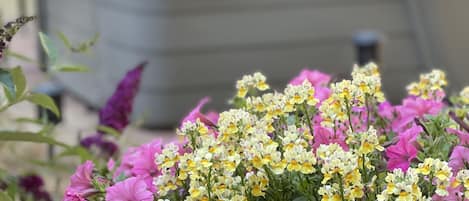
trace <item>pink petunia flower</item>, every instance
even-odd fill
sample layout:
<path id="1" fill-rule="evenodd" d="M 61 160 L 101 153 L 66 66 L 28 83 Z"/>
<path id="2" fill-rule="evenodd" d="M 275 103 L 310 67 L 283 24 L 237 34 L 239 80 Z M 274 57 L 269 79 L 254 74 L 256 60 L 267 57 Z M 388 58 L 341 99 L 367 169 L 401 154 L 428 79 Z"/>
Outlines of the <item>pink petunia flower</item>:
<path id="1" fill-rule="evenodd" d="M 87 201 L 81 194 L 77 193 L 70 192 L 66 192 L 66 194 L 63 200 L 64 201 Z"/>
<path id="2" fill-rule="evenodd" d="M 94 166 L 94 165 L 91 161 L 87 161 L 83 164 L 78 166 L 75 173 L 71 176 L 70 183 L 71 184 L 67 187 L 64 200 L 79 200 L 86 197 L 87 196 L 95 191 L 95 190 L 92 185 L 92 173 Z"/>
<path id="3" fill-rule="evenodd" d="M 392 123 L 393 130 L 398 132 L 406 128 L 413 123 L 415 118 L 420 118 L 426 115 L 434 115 L 440 112 L 444 105 L 441 101 L 429 100 L 425 100 L 419 97 L 409 97 L 403 100 L 403 104 L 395 107 L 398 114 L 398 118 Z"/>
<path id="4" fill-rule="evenodd" d="M 334 132 L 332 129 L 319 126 L 315 126 L 314 129 L 314 142 L 313 147 L 315 151 L 321 144 L 322 144 L 326 145 L 335 143 L 341 146 L 344 150 L 348 151 L 349 147 L 347 145 L 345 141 L 346 137 L 343 133 L 338 131 L 334 134 Z"/>
<path id="5" fill-rule="evenodd" d="M 459 145 L 469 145 L 469 133 L 468 133 L 464 131 L 459 130 L 451 128 L 446 128 L 447 132 L 457 135 L 459 139 Z"/>
<path id="6" fill-rule="evenodd" d="M 417 140 L 417 138 L 423 131 L 422 127 L 418 126 L 411 126 L 413 127 L 409 128 L 403 132 L 399 133 L 398 134 L 399 140 L 412 144 Z"/>
<path id="7" fill-rule="evenodd" d="M 467 168 L 467 165 L 469 165 L 469 147 L 459 145 L 454 147 L 450 157 L 448 165 L 451 167 L 454 173 L 457 173 L 459 170 Z"/>
<path id="8" fill-rule="evenodd" d="M 115 179 L 121 176 L 122 175 L 126 177 L 131 176 L 131 170 L 133 166 L 133 160 L 135 153 L 137 149 L 136 147 L 131 147 L 127 149 L 127 150 L 122 156 L 121 162 L 119 166 L 117 167 L 115 172 L 114 173 L 113 178 Z"/>
<path id="9" fill-rule="evenodd" d="M 319 87 L 315 87 L 315 96 L 314 94 L 315 98 L 316 98 L 322 102 L 323 101 L 327 99 L 331 95 L 331 91 L 330 89 L 326 87 L 318 86 Z"/>
<path id="10" fill-rule="evenodd" d="M 330 89 L 326 87 L 329 82 L 330 82 L 331 78 L 331 76 L 322 72 L 315 70 L 303 69 L 300 73 L 300 74 L 293 78 L 289 83 L 289 84 L 296 85 L 300 85 L 306 80 L 310 82 L 315 88 L 315 98 L 319 99 L 321 102 L 329 97 L 331 93 Z"/>
<path id="11" fill-rule="evenodd" d="M 110 158 L 107 163 L 106 166 L 108 170 L 109 171 L 113 171 L 115 166 L 115 161 L 111 158 Z"/>
<path id="12" fill-rule="evenodd" d="M 389 120 L 393 119 L 394 115 L 394 107 L 392 106 L 390 102 L 386 101 L 381 103 L 378 105 L 378 113 L 380 116 Z"/>
<path id="13" fill-rule="evenodd" d="M 151 192 L 155 192 L 156 190 L 153 185 L 151 185 L 153 181 L 153 177 L 158 176 L 160 173 L 155 162 L 155 154 L 160 154 L 162 151 L 162 140 L 158 139 L 148 143 L 144 144 L 139 147 L 129 149 L 123 156 L 121 164 L 117 169 L 114 175 L 114 179 L 122 175 L 127 176 L 138 176 L 142 178 L 148 185 Z"/>
<path id="14" fill-rule="evenodd" d="M 406 171 L 409 167 L 412 160 L 416 158 L 417 154 L 417 149 L 411 144 L 401 140 L 396 144 L 391 146 L 386 149 L 386 156 L 390 159 L 386 162 L 388 162 L 388 169 L 391 171 L 398 168 L 403 169 L 401 170 Z"/>
<path id="15" fill-rule="evenodd" d="M 211 111 L 208 111 L 205 115 L 206 118 L 211 122 L 215 124 L 217 122 L 218 122 L 219 117 L 219 113 L 213 110 L 209 110 Z"/>
<path id="16" fill-rule="evenodd" d="M 304 80 L 308 80 L 314 87 L 322 86 L 326 86 L 330 81 L 331 80 L 331 76 L 322 72 L 315 70 L 303 69 L 300 73 L 300 74 L 293 78 L 289 83 L 289 84 L 296 85 L 300 85 L 302 84 Z"/>
<path id="17" fill-rule="evenodd" d="M 106 189 L 106 201 L 153 201 L 154 199 L 153 192 L 149 191 L 147 185 L 143 179 L 139 177 L 132 177 L 120 182 L 119 182 L 112 186 Z"/>
<path id="18" fill-rule="evenodd" d="M 201 111 L 202 107 L 211 101 L 212 100 L 208 97 L 204 97 L 204 98 L 200 100 L 196 107 L 185 117 L 183 119 L 181 122 L 181 127 L 182 125 L 182 124 L 188 121 L 190 122 L 194 122 L 198 119 L 207 126 L 215 126 L 215 124 L 216 124 L 218 120 L 218 113 L 212 111 L 204 115 Z M 213 121 L 216 120 L 217 120 L 217 121 Z"/>

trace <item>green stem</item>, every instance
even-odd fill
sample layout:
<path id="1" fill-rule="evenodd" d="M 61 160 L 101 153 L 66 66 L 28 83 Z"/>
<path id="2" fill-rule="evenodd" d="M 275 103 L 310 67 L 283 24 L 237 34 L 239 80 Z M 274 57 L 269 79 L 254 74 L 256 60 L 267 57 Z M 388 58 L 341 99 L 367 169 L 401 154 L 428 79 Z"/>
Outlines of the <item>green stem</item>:
<path id="1" fill-rule="evenodd" d="M 312 126 L 310 117 L 308 113 L 306 103 L 303 103 L 303 108 L 304 108 L 307 121 L 307 123 L 309 127 L 311 135 L 314 136 L 314 131 Z"/>
<path id="2" fill-rule="evenodd" d="M 348 99 L 345 99 L 346 109 L 349 125 L 350 128 L 353 133 L 354 131 L 351 118 L 351 107 L 352 107 L 350 103 L 349 105 Z"/>
<path id="3" fill-rule="evenodd" d="M 340 174 L 336 174 L 338 175 L 339 184 L 340 188 L 340 192 L 341 200 L 344 201 L 345 201 L 344 190 L 343 182 L 342 177 Z"/>
<path id="4" fill-rule="evenodd" d="M 368 181 L 367 175 L 367 171 L 365 163 L 366 163 L 365 160 L 365 154 L 363 154 L 362 157 L 362 161 L 363 171 L 362 176 L 363 176 L 362 180 L 363 178 L 363 183 L 367 183 Z"/>
<path id="5" fill-rule="evenodd" d="M 365 98 L 365 103 L 367 114 L 367 131 L 370 127 L 370 112 L 369 107 L 369 103 L 368 99 L 369 97 L 366 93 Z"/>
<path id="6" fill-rule="evenodd" d="M 435 189 L 432 183 L 433 182 L 434 176 L 433 174 L 430 174 L 430 179 L 428 183 L 429 192 L 428 190 L 427 195 L 429 197 L 431 197 L 432 196 L 435 190 Z"/>
<path id="7" fill-rule="evenodd" d="M 207 189 L 208 197 L 208 201 L 212 201 L 211 194 L 211 177 L 212 167 L 210 167 L 207 180 L 207 187 L 206 185 Z"/>

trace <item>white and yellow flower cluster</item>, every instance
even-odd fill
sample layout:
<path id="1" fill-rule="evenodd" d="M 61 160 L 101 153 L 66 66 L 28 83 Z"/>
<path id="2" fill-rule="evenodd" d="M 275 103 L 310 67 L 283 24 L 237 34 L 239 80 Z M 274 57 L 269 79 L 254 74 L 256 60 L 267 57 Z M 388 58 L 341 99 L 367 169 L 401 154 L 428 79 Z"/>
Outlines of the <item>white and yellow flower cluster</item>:
<path id="1" fill-rule="evenodd" d="M 377 131 L 372 125 L 368 130 L 368 131 L 364 132 L 354 133 L 349 130 L 347 138 L 347 144 L 352 147 L 355 147 L 355 149 L 359 155 L 365 155 L 371 153 L 376 150 L 377 151 L 384 151 L 384 147 L 381 146 L 378 138 Z"/>
<path id="2" fill-rule="evenodd" d="M 386 189 L 380 193 L 377 197 L 377 201 L 386 201 L 390 200 L 403 201 L 408 201 L 412 200 L 419 201 L 428 200 L 423 195 L 421 190 L 418 184 L 419 180 L 419 175 L 415 169 L 409 168 L 405 174 L 401 169 L 395 169 L 392 173 L 388 173 L 385 179 L 386 185 Z"/>
<path id="3" fill-rule="evenodd" d="M 435 69 L 430 72 L 430 73 L 425 74 L 421 74 L 419 82 L 414 82 L 408 85 L 407 88 L 408 93 L 411 95 L 422 97 L 424 99 L 437 98 L 442 95 L 438 94 L 443 92 L 443 87 L 447 85 L 446 75 L 443 71 Z"/>
<path id="4" fill-rule="evenodd" d="M 319 108 L 323 120 L 322 125 L 328 127 L 333 127 L 338 123 L 342 123 L 348 119 L 350 119 L 353 107 L 365 107 L 368 109 L 369 105 L 375 102 L 382 102 L 385 100 L 383 92 L 381 90 L 381 78 L 377 67 L 373 62 L 361 68 L 355 65 L 352 75 L 353 80 L 343 80 L 339 82 L 331 84 L 331 89 L 332 93 L 330 97 L 323 102 Z"/>
<path id="5" fill-rule="evenodd" d="M 456 176 L 455 180 L 454 181 L 451 185 L 451 187 L 456 188 L 461 185 L 462 185 L 464 194 L 464 197 L 469 198 L 469 169 L 462 169 L 464 170 L 460 170 Z"/>
<path id="6" fill-rule="evenodd" d="M 446 189 L 450 184 L 450 178 L 452 177 L 452 173 L 451 169 L 448 165 L 448 163 L 439 159 L 428 158 L 424 160 L 424 162 L 419 164 L 417 169 L 415 170 L 420 174 L 425 176 L 429 176 L 431 178 L 435 178 L 431 182 L 437 187 L 436 191 L 435 191 L 437 195 L 444 196 L 448 195 L 448 191 Z"/>
<path id="7" fill-rule="evenodd" d="M 330 85 L 331 95 L 321 103 L 315 96 L 316 88 L 306 79 L 299 85 L 288 85 L 284 90 L 260 94 L 247 92 L 251 90 L 263 91 L 269 89 L 265 76 L 259 73 L 246 76 L 237 82 L 238 93 L 235 98 L 241 104 L 236 108 L 220 113 L 218 121 L 208 125 L 203 123 L 200 119 L 185 122 L 177 132 L 188 141 L 184 148 L 190 150 L 183 153 L 180 147 L 173 144 L 166 145 L 161 153 L 155 156 L 155 162 L 161 175 L 157 176 L 154 182 L 159 198 L 171 198 L 170 195 L 184 195 L 182 200 L 193 201 L 291 200 L 292 196 L 300 195 L 309 200 L 338 201 L 367 200 L 430 200 L 432 195 L 444 196 L 448 195 L 447 187 L 451 185 L 469 187 L 469 171 L 460 171 L 455 181 L 447 162 L 438 159 L 428 158 L 419 164 L 414 163 L 406 172 L 399 169 L 387 172 L 386 168 L 385 148 L 379 137 L 386 137 L 381 128 L 387 126 L 376 123 L 377 115 L 377 104 L 385 100 L 381 88 L 381 79 L 376 64 L 369 64 L 363 67 L 354 67 L 351 80 L 344 80 Z M 437 79 L 444 79 L 444 75 L 437 70 L 428 75 L 423 76 L 415 92 L 422 96 L 422 90 L 438 90 L 447 83 Z M 431 194 L 424 192 L 433 189 Z"/>
<path id="8" fill-rule="evenodd" d="M 266 77 L 262 74 L 258 72 L 255 73 L 251 75 L 244 75 L 242 79 L 237 81 L 236 85 L 237 91 L 238 89 L 237 96 L 241 98 L 245 97 L 249 90 L 254 89 L 261 90 L 259 91 L 264 91 L 270 88 L 268 84 L 266 82 Z"/>
<path id="9" fill-rule="evenodd" d="M 385 99 L 384 94 L 381 89 L 381 77 L 379 72 L 378 67 L 375 63 L 370 63 L 361 68 L 359 66 L 355 65 L 352 72 L 352 84 L 358 88 L 360 94 L 358 97 L 362 98 L 366 98 L 367 96 L 372 97 L 378 102 L 383 102 Z M 361 99 L 362 103 L 367 100 Z"/>
<path id="10" fill-rule="evenodd" d="M 323 200 L 336 200 L 336 198 L 342 198 L 339 200 L 354 200 L 364 196 L 364 186 L 362 183 L 361 174 L 358 168 L 358 156 L 349 151 L 344 151 L 339 145 L 334 143 L 335 144 L 324 145 L 320 145 L 317 151 L 319 162 L 322 166 L 321 171 L 323 178 L 322 182 L 323 186 L 319 189 L 318 193 L 323 196 Z"/>
<path id="11" fill-rule="evenodd" d="M 460 94 L 459 94 L 461 98 L 463 103 L 467 105 L 469 105 L 469 86 L 467 86 L 462 90 L 461 90 Z"/>
<path id="12" fill-rule="evenodd" d="M 287 103 L 286 108 L 287 111 L 294 111 L 294 106 L 303 104 L 304 103 L 310 106 L 312 106 L 316 105 L 319 101 L 319 100 L 315 98 L 315 90 L 311 83 L 305 80 L 302 84 L 303 85 L 292 85 L 290 84 L 285 88 L 284 93 L 287 99 Z"/>

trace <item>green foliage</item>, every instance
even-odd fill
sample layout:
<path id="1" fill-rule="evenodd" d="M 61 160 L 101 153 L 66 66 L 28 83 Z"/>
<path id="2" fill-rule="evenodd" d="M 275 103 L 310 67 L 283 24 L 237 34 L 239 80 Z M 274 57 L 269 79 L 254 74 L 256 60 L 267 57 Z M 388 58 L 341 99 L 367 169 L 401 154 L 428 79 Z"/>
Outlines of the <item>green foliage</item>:
<path id="1" fill-rule="evenodd" d="M 21 98 L 24 94 L 26 90 L 26 79 L 21 68 L 20 67 L 16 67 L 10 70 L 11 74 L 15 88 L 16 99 L 17 98 Z"/>
<path id="2" fill-rule="evenodd" d="M 10 102 L 11 100 L 12 102 L 13 97 L 16 97 L 15 90 L 15 84 L 14 84 L 11 72 L 9 70 L 1 69 L 0 67 L 0 82 L 4 88 L 5 90 L 5 94 Z"/>
<path id="3" fill-rule="evenodd" d="M 93 155 L 87 150 L 80 146 L 76 146 L 74 147 L 70 147 L 58 155 L 58 157 L 75 156 L 76 156 L 80 157 L 81 161 L 82 162 L 83 162 L 87 160 L 94 160 Z"/>
<path id="4" fill-rule="evenodd" d="M 455 127 L 454 121 L 453 123 L 447 114 L 441 114 L 436 116 L 427 116 L 425 121 L 421 123 L 424 129 L 424 133 L 421 134 L 418 140 L 419 144 L 422 149 L 418 154 L 418 159 L 422 161 L 426 158 L 438 158 L 446 161 L 448 160 L 453 147 L 457 144 L 458 140 L 457 136 L 447 133 L 446 128 Z"/>
<path id="5" fill-rule="evenodd" d="M 84 65 L 80 65 L 79 64 L 75 65 L 55 65 L 51 67 L 52 70 L 62 72 L 87 72 L 89 71 L 89 67 Z"/>
<path id="6" fill-rule="evenodd" d="M 51 64 L 55 64 L 57 60 L 58 52 L 57 48 L 53 43 L 51 39 L 45 34 L 41 32 L 39 32 L 39 37 L 41 45 L 46 54 L 47 54 L 49 61 Z"/>
<path id="7" fill-rule="evenodd" d="M 7 192 L 3 191 L 4 192 L 0 191 L 0 200 L 3 201 L 13 201 L 11 197 L 9 196 Z"/>
<path id="8" fill-rule="evenodd" d="M 58 33 L 57 31 L 57 34 L 60 40 L 62 41 L 66 48 L 70 49 L 72 48 L 72 44 L 70 42 L 68 38 L 64 33 L 59 31 Z"/>
<path id="9" fill-rule="evenodd" d="M 8 57 L 12 57 L 25 62 L 32 63 L 33 63 L 37 62 L 33 59 L 20 53 L 15 52 L 10 50 L 6 50 L 5 53 L 6 56 Z"/>
<path id="10" fill-rule="evenodd" d="M 14 123 L 31 123 L 41 127 L 38 131 L 33 132 L 18 130 L 0 130 L 0 142 L 27 142 L 47 144 L 58 146 L 60 153 L 48 161 L 23 159 L 24 161 L 39 167 L 47 168 L 53 171 L 67 171 L 73 169 L 73 164 L 61 163 L 60 159 L 63 157 L 77 157 L 83 162 L 87 160 L 92 160 L 97 163 L 97 158 L 88 150 L 79 145 L 73 146 L 55 139 L 52 135 L 55 128 L 54 124 L 47 122 L 47 119 L 20 118 L 16 118 Z M 38 32 L 40 44 L 48 59 L 48 64 L 43 64 L 20 53 L 10 51 L 6 49 L 11 39 L 21 26 L 36 18 L 34 17 L 22 17 L 4 26 L 0 32 L 0 41 L 4 41 L 4 45 L 0 46 L 0 59 L 5 55 L 16 59 L 22 61 L 35 64 L 39 67 L 47 68 L 52 71 L 46 73 L 57 72 L 86 72 L 90 70 L 88 66 L 77 64 L 64 64 L 59 62 L 59 49 L 49 36 L 42 32 Z M 53 112 L 55 115 L 60 116 L 59 108 L 55 104 L 52 98 L 44 94 L 36 93 L 29 91 L 27 87 L 27 81 L 20 66 L 12 68 L 0 68 L 0 88 L 4 91 L 3 100 L 1 100 L 0 113 L 21 102 L 30 102 Z M 17 178 L 12 176 L 6 171 L 0 170 L 0 182 L 5 182 L 6 188 L 0 190 L 0 201 L 33 200 L 32 195 L 22 195 L 16 182 Z M 69 51 L 65 53 L 84 53 L 89 51 L 95 44 L 99 38 L 98 34 L 86 41 L 73 45 L 63 33 L 59 33 L 58 36 Z M 119 137 L 120 133 L 111 128 L 102 127 L 102 131 Z"/>
<path id="11" fill-rule="evenodd" d="M 58 108 L 55 104 L 53 100 L 53 99 L 46 95 L 38 93 L 30 93 L 26 98 L 28 101 L 41 106 L 53 112 L 55 115 L 60 116 L 60 112 Z"/>
<path id="12" fill-rule="evenodd" d="M 70 148 L 70 146 L 64 143 L 58 141 L 50 137 L 31 132 L 11 131 L 0 131 L 0 141 L 18 141 L 27 142 L 44 143 L 53 145 L 57 145 L 66 148 Z"/>
<path id="13" fill-rule="evenodd" d="M 0 181 L 5 183 L 7 185 L 6 189 L 2 189 L 5 191 L 0 191 L 0 193 L 6 193 L 3 195 L 0 195 L 0 200 L 3 201 L 3 199 L 5 199 L 4 195 L 8 196 L 10 198 L 14 201 L 18 191 L 18 185 L 15 177 L 12 176 L 8 174 L 8 172 L 2 169 L 0 169 Z"/>
<path id="14" fill-rule="evenodd" d="M 74 46 L 66 36 L 63 32 L 58 32 L 57 34 L 60 39 L 63 43 L 66 48 L 70 51 L 74 53 L 83 53 L 87 52 L 95 45 L 99 38 L 99 34 L 98 33 L 88 40 L 81 42 L 78 45 Z"/>
<path id="15" fill-rule="evenodd" d="M 22 71 L 20 67 L 16 67 L 12 69 L 1 69 L 0 67 L 0 82 L 1 82 L 8 100 L 10 102 L 17 102 L 21 99 L 25 92 L 26 88 L 26 81 Z"/>
<path id="16" fill-rule="evenodd" d="M 99 125 L 97 128 L 97 130 L 105 133 L 108 134 L 112 135 L 116 137 L 120 137 L 121 133 L 115 129 L 114 128 L 102 125 Z"/>
<path id="17" fill-rule="evenodd" d="M 58 63 L 57 59 L 58 55 L 58 49 L 49 37 L 40 31 L 39 36 L 42 48 L 46 53 L 48 57 L 50 66 L 49 70 L 57 72 L 87 72 L 91 69 L 88 66 L 80 64 L 62 64 Z M 66 48 L 70 51 L 74 53 L 84 53 L 89 51 L 93 47 L 97 40 L 99 36 L 98 34 L 90 40 L 81 43 L 76 47 L 72 45 L 67 37 L 62 32 L 58 32 L 58 36 L 62 41 Z"/>
<path id="18" fill-rule="evenodd" d="M 33 93 L 27 91 L 26 83 L 26 79 L 21 68 L 20 67 L 16 67 L 11 69 L 0 69 L 0 82 L 2 85 L 4 91 L 7 98 L 8 102 L 7 104 L 0 107 L 0 112 L 5 110 L 11 106 L 20 102 L 26 100 L 50 110 L 58 116 L 60 116 L 60 112 L 52 99 L 48 96 L 43 94 Z"/>

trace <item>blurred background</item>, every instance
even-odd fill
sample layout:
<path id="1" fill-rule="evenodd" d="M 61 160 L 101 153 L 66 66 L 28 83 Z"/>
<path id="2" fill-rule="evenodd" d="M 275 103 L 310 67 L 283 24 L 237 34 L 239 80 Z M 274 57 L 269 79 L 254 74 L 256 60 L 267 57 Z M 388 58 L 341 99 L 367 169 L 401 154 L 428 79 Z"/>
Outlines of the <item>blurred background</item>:
<path id="1" fill-rule="evenodd" d="M 234 82 L 244 74 L 260 71 L 267 75 L 269 83 L 279 89 L 303 68 L 307 67 L 320 70 L 333 75 L 338 79 L 348 75 L 354 63 L 374 60 L 380 64 L 385 92 L 390 100 L 396 103 L 405 95 L 405 86 L 410 82 L 417 79 L 419 74 L 436 67 L 447 71 L 450 82 L 450 92 L 459 90 L 468 83 L 467 76 L 469 72 L 467 54 L 469 47 L 469 30 L 468 13 L 469 1 L 461 0 L 444 1 L 434 0 L 206 0 L 140 0 L 136 1 L 122 0 L 0 0 L 0 14 L 3 20 L 11 20 L 20 15 L 37 15 L 41 17 L 35 27 L 28 26 L 13 43 L 13 49 L 41 59 L 37 46 L 37 30 L 42 30 L 58 42 L 55 32 L 63 32 L 73 42 L 86 40 L 98 33 L 100 37 L 91 55 L 72 55 L 69 59 L 91 67 L 91 72 L 58 74 L 53 76 L 78 103 L 88 108 L 98 108 L 103 105 L 114 89 L 120 77 L 129 69 L 145 59 L 150 63 L 145 71 L 140 93 L 135 104 L 134 118 L 144 118 L 144 125 L 148 128 L 174 128 L 182 117 L 204 96 L 211 96 L 213 100 L 209 107 L 220 110 L 226 107 L 226 102 L 234 93 Z M 40 76 L 30 75 L 32 80 L 40 80 Z M 32 75 L 38 69 L 30 69 Z"/>
<path id="2" fill-rule="evenodd" d="M 260 71 L 267 75 L 268 81 L 275 89 L 280 89 L 303 68 L 317 69 L 333 75 L 336 80 L 347 77 L 355 63 L 362 63 L 372 60 L 380 64 L 384 90 L 388 99 L 397 104 L 405 94 L 405 86 L 418 78 L 419 74 L 436 67 L 445 70 L 450 81 L 449 94 L 459 91 L 468 84 L 469 20 L 469 1 L 465 0 L 290 0 L 76 0 L 0 0 L 0 18 L 3 23 L 24 15 L 37 15 L 40 19 L 24 27 L 13 39 L 10 50 L 47 64 L 39 44 L 37 31 L 44 31 L 57 44 L 61 44 L 56 32 L 63 32 L 74 44 L 88 40 L 98 33 L 100 37 L 90 53 L 68 55 L 58 58 L 65 62 L 71 62 L 89 66 L 91 71 L 83 73 L 56 73 L 51 76 L 44 74 L 36 64 L 12 58 L 7 61 L 8 66 L 21 65 L 26 74 L 30 89 L 51 82 L 63 91 L 55 95 L 61 99 L 62 118 L 54 132 L 56 139 L 75 145 L 79 138 L 94 133 L 98 122 L 97 111 L 106 101 L 125 72 L 145 59 L 149 64 L 145 70 L 140 92 L 134 105 L 133 119 L 135 123 L 126 130 L 119 143 L 127 146 L 136 146 L 158 136 L 168 140 L 174 136 L 174 129 L 185 114 L 191 110 L 202 97 L 211 96 L 213 100 L 205 109 L 226 110 L 228 99 L 235 94 L 235 81 L 245 74 Z M 48 159 L 52 148 L 41 144 L 15 143 L 5 143 L 0 145 L 0 168 L 14 170 L 18 172 L 30 171 L 29 166 L 24 166 L 24 160 Z M 46 174 L 48 189 L 53 189 L 59 198 L 71 172 L 76 164 L 70 163 L 68 168 L 47 169 L 50 174 Z M 23 103 L 6 112 L 9 117 L 37 117 L 37 111 L 34 105 Z M 1 117 L 0 124 L 8 125 Z M 60 52 L 66 52 L 62 44 Z"/>

